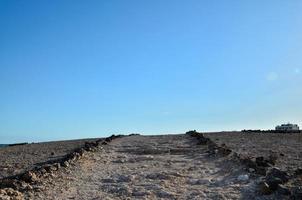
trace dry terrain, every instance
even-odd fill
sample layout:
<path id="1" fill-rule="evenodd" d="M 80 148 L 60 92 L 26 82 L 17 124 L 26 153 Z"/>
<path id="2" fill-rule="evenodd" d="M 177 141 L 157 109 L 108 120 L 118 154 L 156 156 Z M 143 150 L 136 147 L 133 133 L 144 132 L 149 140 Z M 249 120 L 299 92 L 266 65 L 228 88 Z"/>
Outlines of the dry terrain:
<path id="1" fill-rule="evenodd" d="M 186 134 L 174 135 L 142 136 L 137 135 L 115 139 L 105 145 L 101 145 L 94 151 L 88 151 L 79 159 L 72 163 L 67 167 L 62 167 L 32 184 L 32 189 L 23 192 L 22 198 L 29 199 L 163 199 L 278 199 L 289 199 L 289 196 L 285 196 L 275 192 L 269 195 L 260 195 L 258 186 L 264 177 L 249 171 L 248 167 L 232 156 L 234 152 L 251 157 L 267 156 L 273 154 L 277 157 L 276 166 L 291 174 L 301 166 L 301 134 L 286 134 L 226 132 L 220 133 L 210 133 L 204 134 L 220 145 L 232 149 L 232 155 L 209 154 L 209 145 L 201 145 L 197 139 Z M 13 175 L 26 170 L 31 169 L 35 166 L 61 157 L 84 145 L 87 140 L 77 140 L 25 145 L 0 149 L 1 168 L 5 167 L 9 170 L 0 170 L 2 177 Z M 302 181 L 301 178 L 295 179 L 299 185 Z M 290 185 L 297 183 L 289 180 Z"/>
<path id="2" fill-rule="evenodd" d="M 219 132 L 217 133 L 209 133 L 204 135 L 210 138 L 214 141 L 219 144 L 225 144 L 233 150 L 241 154 L 254 157 L 262 156 L 266 157 L 270 155 L 277 156 L 276 167 L 280 168 L 291 173 L 298 168 L 302 166 L 302 133 L 254 133 L 232 132 Z"/>
<path id="3" fill-rule="evenodd" d="M 168 135 L 166 136 L 134 136 L 117 139 L 96 152 L 87 154 L 78 163 L 67 170 L 56 174 L 41 185 L 42 190 L 38 192 L 26 194 L 28 198 L 41 199 L 255 199 L 255 179 L 241 180 L 237 178 L 243 175 L 247 175 L 242 166 L 226 157 L 208 157 L 206 146 L 198 145 L 195 139 L 187 135 Z"/>
<path id="4" fill-rule="evenodd" d="M 22 145 L 0 148 L 0 179 L 4 177 L 11 176 L 21 173 L 43 163 L 58 159 L 80 147 L 84 145 L 86 141 L 93 141 L 97 139 L 83 139 L 81 140 L 75 140 L 63 141 L 49 142 L 37 143 Z"/>

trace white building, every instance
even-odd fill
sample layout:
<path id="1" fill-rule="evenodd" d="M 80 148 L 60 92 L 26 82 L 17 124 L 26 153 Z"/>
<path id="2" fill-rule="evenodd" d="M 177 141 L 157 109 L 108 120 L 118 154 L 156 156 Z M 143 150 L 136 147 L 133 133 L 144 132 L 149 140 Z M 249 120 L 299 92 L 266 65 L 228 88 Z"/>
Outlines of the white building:
<path id="1" fill-rule="evenodd" d="M 283 124 L 278 126 L 277 125 L 275 129 L 277 130 L 275 131 L 297 131 L 299 130 L 299 126 L 297 124 L 293 124 L 287 123 L 288 124 Z"/>

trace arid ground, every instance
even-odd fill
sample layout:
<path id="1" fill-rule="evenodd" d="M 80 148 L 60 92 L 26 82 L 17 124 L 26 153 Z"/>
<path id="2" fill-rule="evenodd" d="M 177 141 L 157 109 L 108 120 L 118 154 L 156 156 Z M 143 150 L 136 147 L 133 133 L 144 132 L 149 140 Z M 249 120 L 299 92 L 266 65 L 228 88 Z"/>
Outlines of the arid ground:
<path id="1" fill-rule="evenodd" d="M 262 177 L 249 172 L 243 164 L 235 160 L 230 156 L 209 156 L 207 145 L 200 145 L 196 139 L 188 135 L 181 134 L 179 135 L 143 136 L 137 135 L 115 139 L 107 145 L 101 146 L 95 152 L 87 152 L 78 161 L 66 168 L 62 168 L 34 185 L 32 190 L 23 192 L 23 198 L 28 199 L 286 199 L 287 197 L 274 193 L 270 195 L 262 195 L 258 193 L 257 184 Z M 255 157 L 273 153 L 277 155 L 277 166 L 289 172 L 301 167 L 301 135 L 296 134 L 282 135 L 262 135 L 254 133 L 243 133 L 237 132 L 229 133 L 224 132 L 220 133 L 209 133 L 205 135 L 220 144 L 224 144 L 235 151 Z M 68 146 L 61 142 L 61 148 L 48 146 L 47 155 L 51 158 L 50 154 L 59 155 L 83 144 L 79 141 Z M 12 147 L 8 147 L 1 150 L 3 152 L 10 150 L 10 154 L 1 154 L 1 161 L 12 164 L 14 160 Z M 33 152 L 34 160 L 30 163 L 36 163 L 40 158 L 42 163 L 48 159 L 44 152 L 39 155 L 39 151 L 26 151 Z M 19 158 L 26 145 L 17 150 L 14 158 Z M 23 164 L 25 159 L 21 159 L 19 166 L 29 169 L 29 164 Z M 9 174 L 1 172 L 3 176 Z"/>
<path id="2" fill-rule="evenodd" d="M 88 141 L 93 141 L 97 139 L 83 139 L 81 140 L 73 140 L 65 141 L 49 142 L 37 143 L 0 148 L 0 179 L 4 177 L 11 176 L 18 174 L 31 169 L 36 166 L 38 166 L 46 162 L 60 158 L 65 155 L 71 152 L 75 149 L 80 147 L 84 145 L 84 143 Z"/>
<path id="3" fill-rule="evenodd" d="M 224 144 L 233 150 L 241 154 L 254 157 L 262 156 L 266 157 L 270 155 L 273 155 L 277 157 L 276 163 L 276 167 L 289 172 L 293 172 L 295 170 L 299 167 L 302 167 L 302 133 L 255 133 L 233 132 L 220 132 L 218 133 L 209 133 L 204 135 L 210 138 L 214 141 L 219 144 Z"/>

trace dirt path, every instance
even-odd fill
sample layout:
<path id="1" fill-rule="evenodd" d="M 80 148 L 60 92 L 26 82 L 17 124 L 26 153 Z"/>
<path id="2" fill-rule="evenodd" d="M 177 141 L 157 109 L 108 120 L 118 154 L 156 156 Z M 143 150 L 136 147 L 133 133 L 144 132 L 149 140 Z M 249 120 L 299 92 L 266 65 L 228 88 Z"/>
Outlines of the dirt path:
<path id="1" fill-rule="evenodd" d="M 87 154 L 75 165 L 70 167 L 67 172 L 60 172 L 50 179 L 45 181 L 41 188 L 41 192 L 29 193 L 25 195 L 31 199 L 255 199 L 254 194 L 254 180 L 250 178 L 249 180 L 238 180 L 238 176 L 246 173 L 240 165 L 235 164 L 226 157 L 215 158 L 211 158 L 207 155 L 205 146 L 196 145 L 195 139 L 185 135 L 169 135 L 165 136 L 134 136 L 117 139 L 107 145 L 101 150 Z"/>

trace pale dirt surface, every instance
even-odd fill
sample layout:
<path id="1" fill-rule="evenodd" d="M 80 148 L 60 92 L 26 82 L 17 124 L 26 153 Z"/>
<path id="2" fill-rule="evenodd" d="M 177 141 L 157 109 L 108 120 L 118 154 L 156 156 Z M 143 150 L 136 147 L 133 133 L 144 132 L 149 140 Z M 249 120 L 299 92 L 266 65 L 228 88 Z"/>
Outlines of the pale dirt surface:
<path id="1" fill-rule="evenodd" d="M 79 140 L 75 140 L 59 141 L 38 143 L 0 148 L 0 179 L 9 176 L 16 175 L 25 171 L 29 170 L 38 165 L 54 160 L 61 158 L 67 154 L 72 152 L 76 149 L 81 147 L 88 141 L 94 141 L 97 139 L 83 139 Z"/>
<path id="2" fill-rule="evenodd" d="M 46 179 L 40 186 L 41 192 L 27 193 L 24 195 L 29 199 L 261 199 L 264 197 L 257 197 L 255 193 L 255 179 L 250 177 L 248 180 L 238 180 L 238 176 L 247 174 L 239 164 L 234 162 L 228 157 L 209 157 L 207 153 L 207 147 L 202 145 L 196 145 L 196 140 L 188 135 L 168 135 L 164 136 L 133 136 L 116 139 L 96 152 L 91 152 L 87 153 L 74 165 L 69 168 L 60 170 L 54 174 L 53 178 Z"/>
<path id="3" fill-rule="evenodd" d="M 233 150 L 243 155 L 246 155 L 254 157 L 262 156 L 266 157 L 272 154 L 276 155 L 277 157 L 276 167 L 291 173 L 298 168 L 302 166 L 302 133 L 253 133 L 231 132 L 219 132 L 215 133 L 205 133 L 205 136 L 208 137 L 218 144 L 225 144 Z"/>

